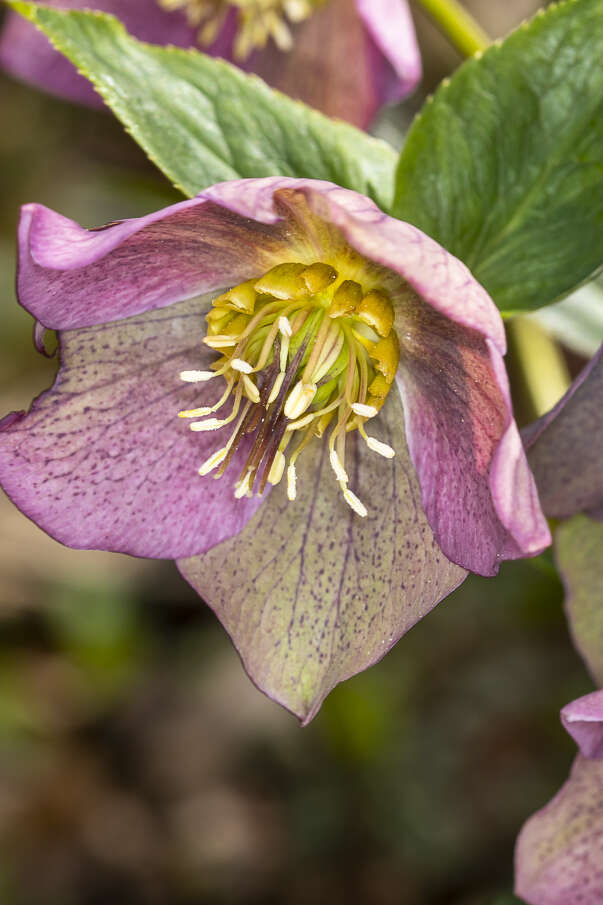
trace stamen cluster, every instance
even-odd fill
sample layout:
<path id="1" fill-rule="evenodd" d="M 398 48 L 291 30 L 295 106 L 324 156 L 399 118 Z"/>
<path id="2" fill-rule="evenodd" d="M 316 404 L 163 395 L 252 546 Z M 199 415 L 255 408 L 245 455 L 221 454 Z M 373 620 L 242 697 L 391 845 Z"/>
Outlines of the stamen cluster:
<path id="1" fill-rule="evenodd" d="M 183 371 L 180 379 L 194 383 L 222 377 L 227 385 L 216 405 L 179 412 L 180 417 L 192 419 L 189 427 L 194 431 L 213 431 L 234 423 L 229 441 L 203 464 L 198 472 L 203 476 L 218 468 L 216 477 L 221 477 L 246 435 L 253 438 L 250 454 L 235 486 L 236 498 L 263 492 L 267 483 L 278 485 L 286 470 L 288 499 L 296 499 L 296 461 L 313 438 L 328 435 L 330 463 L 347 503 L 361 516 L 368 514 L 364 505 L 349 488 L 345 462 L 346 435 L 356 429 L 372 451 L 391 459 L 395 450 L 367 434 L 364 424 L 381 409 L 396 373 L 399 356 L 392 301 L 380 287 L 366 290 L 355 280 L 345 279 L 332 265 L 320 262 L 308 265 L 288 261 L 274 267 L 261 278 L 245 282 L 216 297 L 207 316 L 207 334 L 202 342 L 220 354 L 210 371 Z M 211 417 L 230 402 L 230 412 L 222 419 Z"/>
<path id="2" fill-rule="evenodd" d="M 290 25 L 300 22 L 310 16 L 314 8 L 321 4 L 325 0 L 158 0 L 161 6 L 169 10 L 185 8 L 190 25 L 199 27 L 198 37 L 200 44 L 207 46 L 215 41 L 224 25 L 229 9 L 235 7 L 238 11 L 238 27 L 233 49 L 235 57 L 239 60 L 245 60 L 253 50 L 263 48 L 271 37 L 280 50 L 287 51 L 292 48 L 293 42 Z"/>

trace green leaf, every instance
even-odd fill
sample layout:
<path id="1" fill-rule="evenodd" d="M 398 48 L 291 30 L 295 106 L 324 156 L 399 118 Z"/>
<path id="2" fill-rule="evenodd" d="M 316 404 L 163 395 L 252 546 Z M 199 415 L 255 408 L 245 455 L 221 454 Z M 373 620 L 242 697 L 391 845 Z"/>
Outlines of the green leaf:
<path id="1" fill-rule="evenodd" d="M 603 573 L 601 569 L 601 554 L 603 550 L 603 522 L 596 521 L 584 515 L 578 515 L 559 526 L 555 536 L 556 559 L 566 588 L 566 611 L 575 645 L 586 663 L 598 686 L 603 685 Z"/>
<path id="2" fill-rule="evenodd" d="M 387 143 L 374 139 L 352 126 L 333 120 L 269 88 L 262 80 L 196 51 L 144 44 L 131 37 L 116 18 L 103 13 L 84 11 L 63 11 L 26 2 L 11 2 L 11 6 L 41 29 L 94 85 L 109 106 L 148 155 L 176 186 L 191 197 L 215 182 L 244 177 L 291 176 L 330 180 L 373 197 L 380 206 L 391 204 L 396 154 Z"/>
<path id="3" fill-rule="evenodd" d="M 414 123 L 399 161 L 394 214 L 417 225 L 466 262 L 500 307 L 508 311 L 534 308 L 554 301 L 585 280 L 603 261 L 603 0 L 569 0 L 546 11 L 477 58 L 467 61 L 437 92 Z"/>

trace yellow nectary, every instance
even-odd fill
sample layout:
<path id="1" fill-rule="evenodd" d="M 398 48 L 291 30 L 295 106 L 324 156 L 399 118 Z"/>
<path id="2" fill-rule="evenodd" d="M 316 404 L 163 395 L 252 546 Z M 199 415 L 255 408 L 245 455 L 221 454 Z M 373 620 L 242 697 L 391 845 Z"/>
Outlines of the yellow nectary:
<path id="1" fill-rule="evenodd" d="M 202 45 L 209 45 L 215 40 L 224 24 L 229 9 L 234 8 L 238 10 L 238 27 L 234 45 L 234 56 L 240 60 L 245 60 L 252 50 L 264 47 L 271 37 L 281 50 L 290 50 L 292 46 L 292 38 L 289 23 L 299 22 L 308 17 L 316 7 L 322 4 L 326 0 L 157 0 L 161 6 L 169 10 L 182 8 L 186 10 L 190 24 L 199 27 L 199 40 Z"/>
<path id="2" fill-rule="evenodd" d="M 392 448 L 367 435 L 364 422 L 378 413 L 392 384 L 398 364 L 399 352 L 391 300 L 385 291 L 373 288 L 366 292 L 358 282 L 347 279 L 328 264 L 287 262 L 277 265 L 261 278 L 242 283 L 216 298 L 207 316 L 207 333 L 203 342 L 220 354 L 210 371 L 185 371 L 179 376 L 189 383 L 222 377 L 227 385 L 216 405 L 179 412 L 181 417 L 194 419 L 189 426 L 196 431 L 215 430 L 235 422 L 229 441 L 199 468 L 201 476 L 217 468 L 219 477 L 225 470 L 245 434 L 254 436 L 254 443 L 234 493 L 239 497 L 263 490 L 267 482 L 278 484 L 287 469 L 288 496 L 293 500 L 296 494 L 295 461 L 314 436 L 320 438 L 330 429 L 328 440 L 331 465 L 347 502 L 359 515 L 366 515 L 365 507 L 349 488 L 345 465 L 346 433 L 357 429 L 371 450 L 389 458 L 395 454 Z M 207 417 L 219 411 L 232 396 L 232 407 L 226 418 Z"/>

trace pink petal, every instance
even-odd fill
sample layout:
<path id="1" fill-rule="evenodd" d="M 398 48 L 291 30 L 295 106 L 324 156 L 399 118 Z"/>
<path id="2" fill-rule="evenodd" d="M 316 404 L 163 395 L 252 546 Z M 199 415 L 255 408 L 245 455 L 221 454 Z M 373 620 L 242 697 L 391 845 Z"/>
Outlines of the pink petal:
<path id="1" fill-rule="evenodd" d="M 262 691 L 297 715 L 305 725 L 315 716 L 328 692 L 337 684 L 380 660 L 399 638 L 461 582 L 466 574 L 442 555 L 420 506 L 420 489 L 406 449 L 400 400 L 391 393 L 372 432 L 396 449 L 396 457 L 386 460 L 369 451 L 356 434 L 350 435 L 348 468 L 351 486 L 370 511 L 366 520 L 356 516 L 344 501 L 329 464 L 326 446 L 315 440 L 299 459 L 298 499 L 289 503 L 282 484 L 273 490 L 263 507 L 239 535 L 201 556 L 178 561 L 181 572 L 218 615 L 236 647 L 252 680 Z"/>
<path id="2" fill-rule="evenodd" d="M 227 442 L 231 429 L 192 434 L 186 420 L 177 418 L 178 410 L 212 404 L 222 393 L 223 381 L 184 385 L 177 376 L 181 370 L 206 368 L 214 355 L 200 343 L 208 301 L 193 299 L 160 311 L 152 311 L 117 322 L 60 334 L 62 366 L 53 388 L 35 399 L 29 414 L 11 415 L 0 424 L 0 483 L 14 502 L 29 517 L 58 541 L 77 548 L 110 550 L 148 557 L 169 558 L 201 552 L 240 531 L 262 502 L 260 498 L 234 500 L 233 485 L 244 463 L 244 452 L 238 453 L 226 476 L 218 481 L 196 474 L 201 463 Z"/>

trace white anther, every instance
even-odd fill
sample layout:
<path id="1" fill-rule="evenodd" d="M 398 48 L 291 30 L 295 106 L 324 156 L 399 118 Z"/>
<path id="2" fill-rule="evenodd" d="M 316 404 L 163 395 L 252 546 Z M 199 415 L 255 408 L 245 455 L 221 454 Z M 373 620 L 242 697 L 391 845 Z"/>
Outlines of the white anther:
<path id="1" fill-rule="evenodd" d="M 330 450 L 330 463 L 338 481 L 344 483 L 344 484 L 348 482 L 348 476 L 342 465 L 338 455 L 335 449 Z"/>
<path id="2" fill-rule="evenodd" d="M 285 378 L 285 372 L 280 372 L 277 376 L 270 393 L 267 402 L 268 405 L 275 401 L 278 396 Z"/>
<path id="3" fill-rule="evenodd" d="M 277 451 L 271 466 L 268 476 L 268 482 L 274 486 L 278 484 L 282 478 L 284 472 L 286 461 L 285 455 L 280 451 Z"/>
<path id="4" fill-rule="evenodd" d="M 240 499 L 244 496 L 248 495 L 251 496 L 250 487 L 250 479 L 252 475 L 252 471 L 248 470 L 245 475 L 243 479 L 235 485 L 235 490 L 234 494 L 235 498 Z"/>
<path id="5" fill-rule="evenodd" d="M 238 337 L 224 336 L 206 336 L 203 340 L 204 344 L 213 349 L 221 349 L 236 345 L 238 341 Z"/>
<path id="6" fill-rule="evenodd" d="M 371 418 L 378 414 L 378 410 L 374 406 L 368 405 L 361 403 L 353 403 L 351 407 L 353 412 L 358 415 L 367 418 Z"/>
<path id="7" fill-rule="evenodd" d="M 247 374 L 243 373 L 242 376 L 243 385 L 247 396 L 254 403 L 258 403 L 260 400 L 260 394 L 258 389 L 255 384 Z"/>
<path id="8" fill-rule="evenodd" d="M 236 358 L 229 363 L 233 369 L 245 374 L 249 374 L 253 372 L 253 366 L 244 360 Z"/>
<path id="9" fill-rule="evenodd" d="M 292 337 L 292 328 L 290 322 L 286 316 L 280 316 L 278 320 L 278 324 L 279 330 L 283 337 Z"/>
<path id="10" fill-rule="evenodd" d="M 190 429 L 195 432 L 201 432 L 217 430 L 229 422 L 225 420 L 220 420 L 213 418 L 207 419 L 207 420 L 192 422 L 188 425 Z"/>
<path id="11" fill-rule="evenodd" d="M 368 436 L 366 440 L 368 448 L 382 456 L 389 459 L 393 458 L 395 455 L 395 450 L 390 446 L 372 437 Z"/>
<path id="12" fill-rule="evenodd" d="M 344 499 L 353 510 L 360 516 L 364 518 L 368 515 L 368 511 L 364 505 L 359 499 L 345 484 L 342 488 Z"/>
<path id="13" fill-rule="evenodd" d="M 287 496 L 290 501 L 294 501 L 296 498 L 296 473 L 295 464 L 290 464 L 287 469 Z"/>
<path id="14" fill-rule="evenodd" d="M 289 346 L 290 342 L 289 337 L 285 335 L 282 340 L 280 349 L 279 362 L 280 371 L 285 372 L 287 368 L 288 355 L 289 351 Z"/>
<path id="15" fill-rule="evenodd" d="M 183 418 L 189 418 L 202 417 L 209 414 L 214 410 L 210 407 L 202 407 L 195 409 L 187 410 L 183 410 L 178 413 L 178 417 Z"/>
<path id="16" fill-rule="evenodd" d="M 313 421 L 316 417 L 314 413 L 310 413 L 305 416 L 295 421 L 290 422 L 287 426 L 286 431 L 293 431 L 304 427 Z"/>
<path id="17" fill-rule="evenodd" d="M 198 471 L 199 475 L 204 476 L 206 475 L 219 466 L 226 457 L 228 451 L 228 447 L 224 447 L 208 458 L 201 466 Z"/>
<path id="18" fill-rule="evenodd" d="M 182 381 L 192 383 L 208 381 L 217 375 L 213 371 L 190 370 L 184 370 L 179 373 L 179 376 Z"/>
<path id="19" fill-rule="evenodd" d="M 285 417 L 291 420 L 299 418 L 306 410 L 312 402 L 316 394 L 317 390 L 316 384 L 305 384 L 300 380 L 293 388 L 290 393 L 285 404 L 284 411 Z"/>

